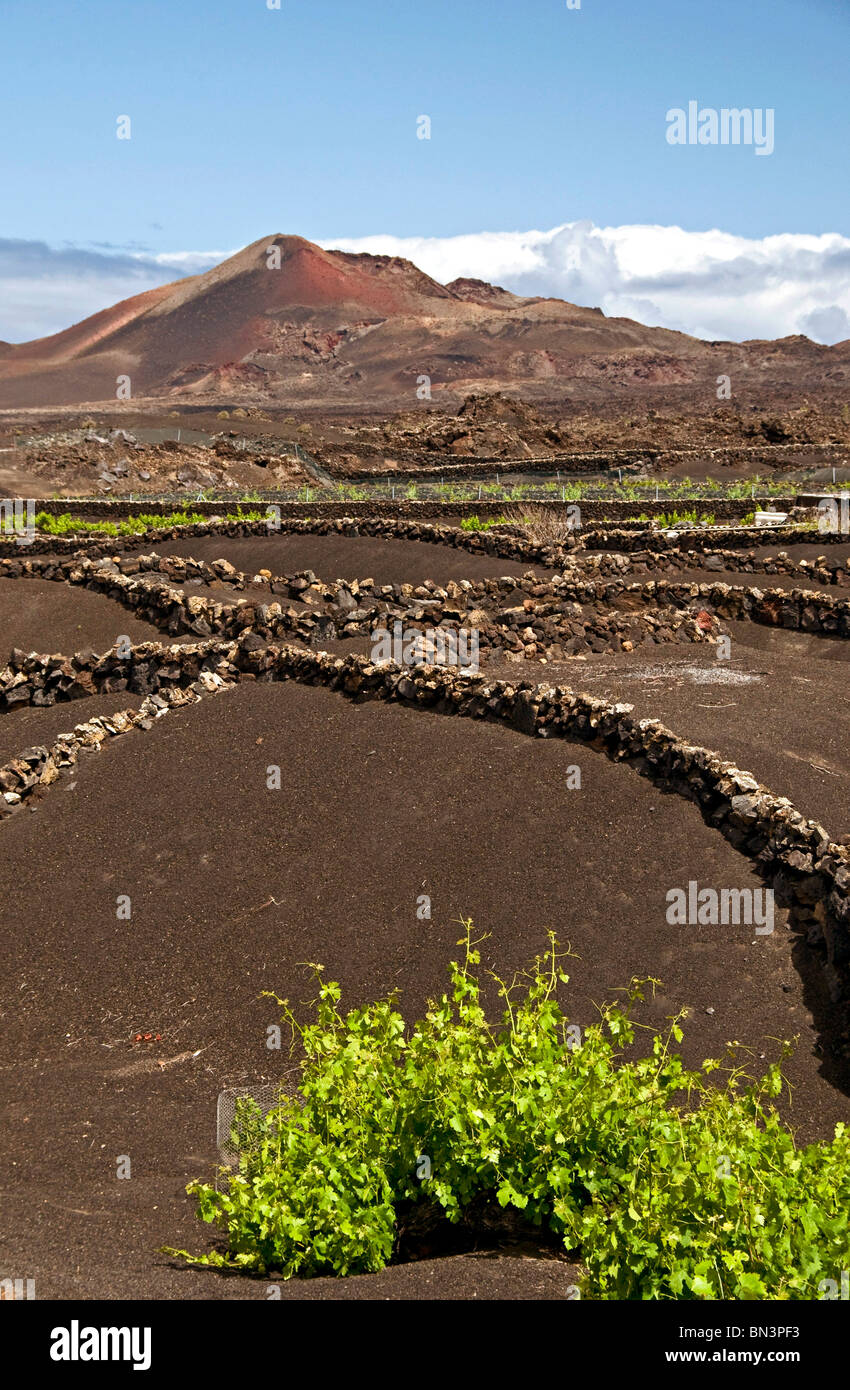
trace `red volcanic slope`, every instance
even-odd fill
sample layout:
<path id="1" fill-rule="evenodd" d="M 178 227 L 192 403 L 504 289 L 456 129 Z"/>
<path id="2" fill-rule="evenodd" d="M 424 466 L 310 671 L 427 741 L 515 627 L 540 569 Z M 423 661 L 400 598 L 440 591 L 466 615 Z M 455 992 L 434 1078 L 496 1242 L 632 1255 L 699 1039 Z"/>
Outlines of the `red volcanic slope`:
<path id="1" fill-rule="evenodd" d="M 582 381 L 600 383 L 606 391 L 635 384 L 701 381 L 712 371 L 753 364 L 761 369 L 799 357 L 811 368 L 812 354 L 827 354 L 822 371 L 847 354 L 794 338 L 775 344 L 711 345 L 665 329 L 647 327 L 627 319 L 608 319 L 597 309 L 582 308 L 557 299 L 523 298 L 479 280 L 461 278 L 444 287 L 402 258 L 326 251 L 299 237 L 277 235 L 259 240 L 207 273 L 157 288 L 124 301 L 50 337 L 15 346 L 0 344 L 0 406 L 47 406 L 113 400 L 118 376 L 130 376 L 133 396 L 245 397 L 272 401 L 349 402 L 354 406 L 408 400 L 421 373 L 431 376 L 434 393 L 459 393 L 484 387 L 520 386 L 555 397 Z M 723 368 L 716 367 L 716 355 L 722 347 Z"/>

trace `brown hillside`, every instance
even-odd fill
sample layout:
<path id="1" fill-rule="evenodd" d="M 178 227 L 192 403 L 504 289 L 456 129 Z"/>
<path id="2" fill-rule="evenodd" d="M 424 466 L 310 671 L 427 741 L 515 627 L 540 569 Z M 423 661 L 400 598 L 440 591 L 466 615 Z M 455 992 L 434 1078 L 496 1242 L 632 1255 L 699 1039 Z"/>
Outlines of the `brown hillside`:
<path id="1" fill-rule="evenodd" d="M 210 271 L 131 297 L 53 336 L 16 346 L 0 345 L 0 407 L 42 407 L 114 400 L 118 376 L 130 376 L 133 398 L 181 398 L 363 407 L 405 407 L 416 400 L 417 384 L 427 375 L 434 400 L 460 400 L 466 393 L 506 389 L 532 399 L 569 400 L 631 393 L 637 387 L 695 386 L 706 392 L 719 372 L 735 373 L 769 388 L 792 373 L 798 384 L 842 375 L 848 344 L 823 349 L 800 335 L 773 343 L 713 344 L 551 298 L 523 298 L 479 280 L 463 277 L 444 287 L 402 258 L 326 251 L 300 237 L 277 235 L 260 239 Z"/>

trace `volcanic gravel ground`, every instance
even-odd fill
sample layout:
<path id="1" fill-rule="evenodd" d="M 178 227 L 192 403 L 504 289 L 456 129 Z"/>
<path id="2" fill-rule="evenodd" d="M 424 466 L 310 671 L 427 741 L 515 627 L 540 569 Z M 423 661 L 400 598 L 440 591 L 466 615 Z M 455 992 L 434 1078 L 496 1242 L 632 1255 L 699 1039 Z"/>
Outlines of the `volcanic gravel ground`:
<path id="1" fill-rule="evenodd" d="M 836 648 L 846 652 L 848 643 L 741 622 L 723 624 L 731 637 L 731 659 L 718 661 L 715 648 L 696 644 L 685 650 L 672 648 L 643 649 L 633 654 L 600 655 L 586 662 L 536 667 L 545 674 L 531 678 L 566 683 L 599 697 L 633 703 L 635 718 L 657 718 L 682 737 L 715 750 L 758 778 L 776 794 L 789 797 L 801 813 L 823 824 L 834 838 L 850 834 L 850 766 L 846 752 L 850 735 L 850 690 L 841 660 L 828 659 Z"/>
<path id="2" fill-rule="evenodd" d="M 134 644 L 149 641 L 182 641 L 198 639 L 167 638 L 154 626 L 133 616 L 130 611 L 104 595 L 80 587 L 58 582 L 33 579 L 0 579 L 0 654 L 5 662 L 13 646 L 42 654 L 61 653 L 68 655 L 87 649 L 102 653 L 111 649 L 123 634 Z"/>
<path id="3" fill-rule="evenodd" d="M 732 637 L 733 643 L 738 640 L 754 651 L 788 664 L 791 669 L 806 669 L 810 671 L 815 665 L 818 680 L 823 669 L 850 661 L 850 640 L 818 635 L 744 620 L 736 621 L 723 620 L 722 627 Z M 841 679 L 840 673 L 835 673 L 836 679 Z"/>
<path id="4" fill-rule="evenodd" d="M 554 573 L 545 568 L 492 555 L 476 555 L 466 550 L 447 545 L 401 540 L 356 536 L 281 533 L 263 537 L 193 537 L 160 543 L 160 553 L 188 556 L 209 562 L 222 558 L 251 576 L 266 567 L 275 576 L 311 569 L 324 581 L 372 577 L 377 583 L 409 583 L 417 585 L 428 579 L 443 586 L 448 580 L 465 578 L 474 581 L 495 576 L 524 574 L 532 569 L 541 574 Z"/>
<path id="5" fill-rule="evenodd" d="M 626 701 L 634 705 L 634 718 L 658 718 L 680 736 L 714 750 L 754 774 L 776 794 L 789 797 L 802 813 L 824 824 L 834 837 L 850 836 L 850 765 L 845 754 L 850 733 L 850 692 L 841 664 L 850 658 L 850 643 L 750 623 L 724 621 L 723 630 L 732 638 L 731 660 L 718 660 L 714 644 L 642 646 L 633 652 L 590 654 L 563 661 L 513 661 L 499 653 L 482 664 L 481 671 L 488 679 L 561 685 L 612 701 Z M 370 655 L 371 641 L 366 636 L 322 641 L 321 648 L 337 655 Z"/>
<path id="6" fill-rule="evenodd" d="M 250 683 L 164 717 L 151 730 L 120 736 L 55 785 L 34 814 L 18 814 L 0 828 L 5 840 L 0 877 L 7 960 L 0 984 L 5 1042 L 0 1068 L 4 1218 L 0 1254 L 3 1269 L 35 1278 L 38 1297 L 262 1297 L 265 1284 L 181 1269 L 154 1251 L 161 1242 L 206 1249 L 211 1236 L 182 1190 L 189 1177 L 211 1172 L 216 1096 L 223 1085 L 272 1079 L 289 1063 L 264 1045 L 278 1010 L 257 997 L 263 988 L 302 1002 L 315 992 L 300 962 L 321 960 L 351 1006 L 398 987 L 408 1019 L 442 986 L 466 915 L 485 933 L 484 962 L 508 977 L 544 947 L 549 927 L 575 950 L 564 1000 L 572 1021 L 587 1025 L 633 974 L 660 976 L 664 988 L 639 1016 L 659 1026 L 683 1004 L 692 1008 L 683 1050 L 691 1063 L 719 1054 L 732 1037 L 771 1057 L 779 1037 L 802 1034 L 788 1073 L 796 1086 L 790 1114 L 805 1136 L 828 1134 L 847 1109 L 833 1062 L 816 1057 L 817 1031 L 835 1028 L 813 952 L 797 944 L 778 910 L 774 934 L 757 938 L 747 927 L 672 927 L 665 921 L 666 891 L 695 879 L 704 887 L 760 887 L 747 861 L 704 824 L 696 808 L 579 744 L 530 739 L 503 727 L 372 702 L 357 704 L 319 687 Z M 283 1285 L 283 1297 L 564 1297 L 572 1272 L 561 1262 L 503 1258 L 491 1264 L 468 1256 L 393 1269 L 373 1278 Z M 131 1155 L 133 1177 L 116 1180 L 117 1156 Z M 266 789 L 268 765 L 282 767 L 282 790 Z M 417 897 L 431 896 L 432 920 L 417 920 Z M 117 920 L 117 896 L 130 895 L 132 919 Z M 567 790 L 567 768 L 581 767 L 582 789 Z M 162 1033 L 162 1042 L 134 1045 L 136 1032 Z"/>
<path id="7" fill-rule="evenodd" d="M 110 716 L 124 709 L 138 709 L 144 696 L 124 691 L 87 697 L 83 700 L 59 703 L 44 707 L 22 706 L 0 714 L 0 766 L 26 749 L 38 745 L 51 745 L 60 734 L 70 732 L 75 726 L 96 716 Z"/>

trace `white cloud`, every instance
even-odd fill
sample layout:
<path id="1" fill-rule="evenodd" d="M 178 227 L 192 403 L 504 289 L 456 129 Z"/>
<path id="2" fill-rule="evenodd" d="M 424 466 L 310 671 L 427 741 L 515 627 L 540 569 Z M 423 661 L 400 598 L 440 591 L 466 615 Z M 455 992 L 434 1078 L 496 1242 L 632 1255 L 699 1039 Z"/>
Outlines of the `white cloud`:
<path id="1" fill-rule="evenodd" d="M 52 248 L 41 242 L 0 239 L 0 341 L 21 342 L 55 333 L 119 301 L 182 276 L 183 270 L 176 266 L 161 264 L 149 257 L 120 251 L 116 253 L 78 248 Z"/>
<path id="2" fill-rule="evenodd" d="M 190 275 L 201 274 L 234 254 L 239 248 L 228 251 L 190 251 L 159 253 L 152 255 L 136 253 L 139 260 L 147 264 L 154 264 L 176 272 L 180 275 Z"/>
<path id="3" fill-rule="evenodd" d="M 602 228 L 581 220 L 546 231 L 484 232 L 441 238 L 378 236 L 322 241 L 324 247 L 406 257 L 443 284 L 461 275 L 484 279 L 525 295 L 558 296 L 582 305 L 599 306 L 610 316 L 625 316 L 710 339 L 774 338 L 801 332 L 819 341 L 834 342 L 850 336 L 850 239 L 837 234 L 784 234 L 753 240 L 717 230 L 690 233 L 682 228 L 638 225 Z M 185 275 L 201 273 L 233 253 L 222 251 L 179 251 L 155 254 L 125 249 L 53 249 L 41 242 L 0 241 L 0 339 L 17 342 L 55 332 L 119 300 Z"/>
<path id="4" fill-rule="evenodd" d="M 813 310 L 802 319 L 801 325 L 805 333 L 816 340 L 831 343 L 850 339 L 850 316 L 841 308 L 837 306 Z"/>
<path id="5" fill-rule="evenodd" d="M 402 238 L 384 235 L 321 242 L 327 248 L 405 256 L 442 283 L 463 275 L 488 280 L 520 294 L 562 297 L 578 304 L 601 307 L 609 316 L 626 316 L 711 339 L 773 338 L 803 332 L 821 341 L 836 342 L 850 332 L 850 239 L 837 234 L 785 234 L 753 240 L 720 231 L 688 232 L 681 228 L 641 225 L 601 228 L 582 220 L 546 231 L 483 233 L 445 238 Z"/>
<path id="6" fill-rule="evenodd" d="M 232 251 L 182 252 L 151 254 L 118 248 L 96 249 L 70 247 L 55 249 L 42 242 L 0 239 L 0 341 L 21 342 L 53 334 L 119 301 L 185 276 L 202 273 L 231 255 Z"/>

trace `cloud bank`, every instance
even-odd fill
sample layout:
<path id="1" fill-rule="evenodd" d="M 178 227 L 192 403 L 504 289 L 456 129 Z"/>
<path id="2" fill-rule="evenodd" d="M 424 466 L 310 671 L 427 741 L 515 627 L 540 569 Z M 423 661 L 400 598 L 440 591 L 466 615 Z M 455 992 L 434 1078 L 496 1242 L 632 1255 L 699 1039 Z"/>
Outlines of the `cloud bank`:
<path id="1" fill-rule="evenodd" d="M 850 239 L 839 234 L 784 234 L 752 240 L 716 230 L 691 232 L 675 227 L 637 225 L 603 228 L 581 220 L 546 231 L 484 232 L 441 238 L 396 237 L 388 235 L 322 240 L 323 247 L 406 257 L 442 283 L 464 275 L 493 282 L 522 295 L 555 296 L 649 324 L 677 329 L 705 339 L 775 338 L 800 333 L 827 344 L 850 338 Z M 230 255 L 232 251 L 178 251 L 154 255 L 134 248 L 54 249 L 41 242 L 0 240 L 0 339 L 16 343 L 55 332 L 119 300 L 168 281 L 203 272 Z"/>
<path id="2" fill-rule="evenodd" d="M 850 239 L 837 234 L 784 234 L 755 240 L 719 231 L 689 232 L 677 227 L 631 225 L 604 229 L 584 220 L 545 231 L 482 233 L 445 238 L 404 238 L 376 236 L 322 242 L 328 248 L 404 256 L 442 283 L 462 275 L 481 278 L 523 295 L 557 296 L 581 305 L 599 307 L 609 316 L 624 316 L 707 339 L 775 338 L 801 332 L 821 342 L 834 342 L 850 337 Z"/>
<path id="3" fill-rule="evenodd" d="M 123 248 L 53 248 L 39 241 L 0 239 L 0 340 L 17 343 L 53 334 L 117 302 L 159 285 L 211 268 L 232 253 L 218 251 L 177 253 L 153 256 Z"/>

